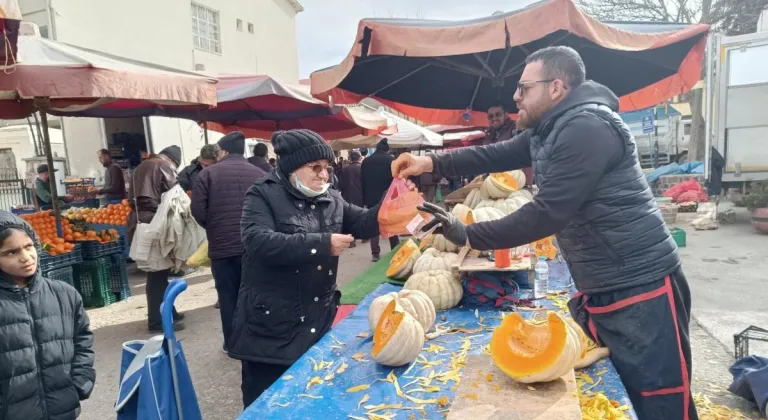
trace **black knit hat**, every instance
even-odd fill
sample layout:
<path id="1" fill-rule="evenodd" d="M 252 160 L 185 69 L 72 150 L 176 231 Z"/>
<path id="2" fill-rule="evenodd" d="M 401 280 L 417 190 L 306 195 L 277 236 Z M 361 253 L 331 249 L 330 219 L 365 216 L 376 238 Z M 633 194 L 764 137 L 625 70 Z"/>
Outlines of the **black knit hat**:
<path id="1" fill-rule="evenodd" d="M 221 138 L 217 143 L 220 149 L 224 150 L 232 154 L 238 154 L 243 155 L 245 152 L 245 137 L 243 133 L 239 131 L 233 131 Z"/>
<path id="2" fill-rule="evenodd" d="M 378 142 L 376 148 L 377 152 L 378 151 L 388 152 L 390 148 L 388 144 L 388 138 L 384 138 Z"/>
<path id="3" fill-rule="evenodd" d="M 159 154 L 164 155 L 168 157 L 178 166 L 180 165 L 181 161 L 181 150 L 179 146 L 173 145 L 165 148 L 161 150 Z"/>
<path id="4" fill-rule="evenodd" d="M 327 160 L 331 163 L 334 159 L 334 154 L 332 149 L 319 134 L 313 131 L 305 129 L 295 129 L 297 130 L 279 131 L 274 133 L 271 140 L 275 151 L 279 158 L 278 162 L 278 166 L 281 171 L 286 174 L 290 174 L 307 163 L 320 160 Z"/>

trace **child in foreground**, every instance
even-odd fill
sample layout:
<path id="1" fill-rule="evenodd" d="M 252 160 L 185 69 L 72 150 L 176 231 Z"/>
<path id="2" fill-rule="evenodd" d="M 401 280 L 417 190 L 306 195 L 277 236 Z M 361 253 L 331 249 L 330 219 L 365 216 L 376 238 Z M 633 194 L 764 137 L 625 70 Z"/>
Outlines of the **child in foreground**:
<path id="1" fill-rule="evenodd" d="M 0 211 L 0 420 L 75 420 L 80 414 L 80 401 L 89 398 L 95 382 L 93 336 L 80 294 L 71 286 L 63 282 L 43 277 L 38 265 L 37 238 L 29 224 L 7 211 Z"/>

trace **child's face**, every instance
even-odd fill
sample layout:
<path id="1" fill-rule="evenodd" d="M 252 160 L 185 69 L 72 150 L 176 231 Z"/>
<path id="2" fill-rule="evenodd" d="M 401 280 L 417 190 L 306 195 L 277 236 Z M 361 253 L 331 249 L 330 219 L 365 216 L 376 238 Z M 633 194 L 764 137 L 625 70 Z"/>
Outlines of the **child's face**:
<path id="1" fill-rule="evenodd" d="M 37 270 L 37 260 L 38 256 L 36 248 L 33 241 L 26 233 L 13 229 L 11 234 L 5 239 L 0 247 L 0 270 L 10 276 L 17 278 L 26 278 L 34 275 Z"/>

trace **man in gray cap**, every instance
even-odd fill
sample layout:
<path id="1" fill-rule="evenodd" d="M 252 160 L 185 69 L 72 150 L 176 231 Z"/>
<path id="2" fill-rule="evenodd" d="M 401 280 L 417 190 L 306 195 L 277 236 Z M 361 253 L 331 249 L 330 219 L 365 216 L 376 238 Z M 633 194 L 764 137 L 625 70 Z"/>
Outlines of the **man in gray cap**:
<path id="1" fill-rule="evenodd" d="M 208 253 L 218 296 L 224 340 L 223 350 L 227 353 L 227 341 L 231 334 L 233 318 L 237 302 L 241 276 L 241 261 L 244 250 L 240 237 L 240 224 L 246 192 L 255 182 L 266 174 L 263 170 L 250 163 L 244 158 L 245 140 L 244 134 L 238 131 L 227 134 L 219 141 L 218 163 L 205 168 L 199 175 L 193 186 L 191 210 L 194 218 L 206 230 L 209 246 Z"/>
<path id="2" fill-rule="evenodd" d="M 134 170 L 128 198 L 134 210 L 131 214 L 128 236 L 132 240 L 137 221 L 134 216 L 138 218 L 138 223 L 150 223 L 161 203 L 162 195 L 178 183 L 177 176 L 177 169 L 181 161 L 181 149 L 176 145 L 165 148 L 156 155 L 151 155 Z M 170 270 L 162 270 L 160 271 L 147 273 L 146 289 L 149 332 L 153 333 L 162 331 L 160 308 L 169 279 Z M 180 322 L 183 316 L 174 310 L 174 330 L 184 330 L 184 325 Z"/>

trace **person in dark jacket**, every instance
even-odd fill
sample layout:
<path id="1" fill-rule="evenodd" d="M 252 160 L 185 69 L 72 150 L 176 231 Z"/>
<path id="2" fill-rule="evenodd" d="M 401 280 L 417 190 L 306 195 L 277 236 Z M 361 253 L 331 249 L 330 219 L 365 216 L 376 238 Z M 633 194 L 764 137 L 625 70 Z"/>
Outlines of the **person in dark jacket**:
<path id="1" fill-rule="evenodd" d="M 390 169 L 391 164 L 394 160 L 393 156 L 389 154 L 389 148 L 387 139 L 383 139 L 377 144 L 376 151 L 371 156 L 364 159 L 361 165 L 361 190 L 365 206 L 372 207 L 380 202 L 389 188 L 393 178 Z M 370 239 L 370 244 L 372 256 L 372 261 L 377 262 L 380 258 L 380 253 L 379 236 L 377 235 Z M 394 249 L 399 243 L 399 238 L 396 236 L 389 237 L 390 249 Z M 365 150 L 367 154 L 367 149 L 360 149 Z"/>
<path id="2" fill-rule="evenodd" d="M 228 355 L 242 361 L 242 381 L 243 403 L 247 407 L 330 329 L 339 305 L 340 295 L 336 285 L 339 257 L 355 238 L 369 238 L 379 234 L 377 216 L 378 204 L 366 210 L 344 201 L 339 192 L 329 188 L 327 168 L 334 158 L 333 151 L 316 132 L 301 129 L 274 133 L 272 143 L 279 158 L 278 168 L 256 182 L 247 192 L 241 224 L 244 249 L 242 282 Z"/>
<path id="3" fill-rule="evenodd" d="M 268 151 L 268 147 L 266 144 L 259 142 L 254 145 L 253 150 L 253 156 L 248 158 L 248 162 L 257 167 L 266 173 L 270 172 L 274 168 L 267 160 Z"/>
<path id="4" fill-rule="evenodd" d="M 200 156 L 192 160 L 191 164 L 185 167 L 178 175 L 178 182 L 184 191 L 188 193 L 192 192 L 194 187 L 195 181 L 203 169 L 204 169 L 216 163 L 218 157 L 219 149 L 217 145 L 213 144 L 203 145 L 200 152 Z"/>
<path id="5" fill-rule="evenodd" d="M 510 118 L 503 105 L 499 102 L 489 107 L 487 113 L 489 125 L 482 143 L 484 145 L 493 144 L 511 139 L 517 133 L 518 129 L 514 121 Z M 533 173 L 531 168 L 521 168 L 526 177 L 526 186 L 531 186 L 533 182 Z"/>
<path id="6" fill-rule="evenodd" d="M 20 218 L 0 209 L 0 329 L 3 343 L 0 347 L 0 418 L 4 420 L 72 420 L 77 418 L 81 411 L 80 401 L 89 398 L 97 376 L 94 369 L 93 334 L 89 327 L 89 320 L 80 295 L 75 288 L 62 281 L 50 280 L 42 276 L 38 263 L 39 241 L 30 225 Z"/>
<path id="7" fill-rule="evenodd" d="M 165 148 L 156 155 L 152 155 L 135 168 L 128 196 L 133 210 L 130 215 L 128 233 L 130 243 L 133 239 L 137 223 L 150 223 L 157 211 L 162 199 L 162 194 L 168 191 L 178 183 L 176 171 L 181 161 L 181 147 L 173 145 Z M 160 307 L 167 287 L 170 274 L 170 269 L 147 273 L 146 289 L 148 321 L 148 328 L 150 333 L 162 332 L 162 324 L 160 312 Z M 179 331 L 185 328 L 181 320 L 185 317 L 174 310 L 174 329 Z"/>
<path id="8" fill-rule="evenodd" d="M 585 79 L 584 64 L 576 51 L 567 47 L 549 47 L 529 55 L 515 95 L 519 110 L 519 122 L 526 130 L 509 141 L 427 157 L 403 155 L 392 166 L 393 175 L 401 177 L 432 171 L 444 174 L 460 174 L 475 171 L 498 172 L 531 166 L 540 191 L 533 201 L 503 219 L 464 226 L 457 218 L 433 205 L 425 205 L 441 224 L 442 233 L 454 243 L 470 245 L 472 249 L 485 250 L 513 248 L 555 234 L 579 293 L 568 303 L 572 316 L 595 342 L 610 349 L 612 360 L 625 385 L 639 420 L 698 419 L 691 392 L 691 351 L 689 337 L 691 297 L 676 246 L 664 221 L 638 161 L 635 143 L 630 131 L 618 114 L 619 99 L 606 87 Z"/>
<path id="9" fill-rule="evenodd" d="M 338 166 L 339 173 L 339 189 L 345 201 L 360 207 L 364 207 L 362 195 L 361 164 L 361 155 L 356 151 L 349 152 L 349 163 Z M 352 242 L 351 248 L 356 246 L 356 242 Z M 340 163 L 342 158 L 339 158 Z"/>
<path id="10" fill-rule="evenodd" d="M 110 152 L 106 149 L 101 149 L 97 154 L 99 161 L 106 169 L 104 179 L 104 186 L 96 191 L 99 194 L 104 194 L 108 201 L 122 200 L 126 198 L 125 182 L 122 168 L 113 162 Z"/>
<path id="11" fill-rule="evenodd" d="M 224 340 L 224 351 L 227 352 L 227 341 L 230 335 L 241 279 L 241 263 L 243 252 L 242 243 L 239 239 L 240 231 L 240 224 L 246 192 L 257 180 L 265 175 L 264 171 L 248 162 L 244 157 L 245 147 L 245 138 L 242 132 L 237 131 L 228 134 L 218 141 L 219 161 L 215 164 L 204 169 L 195 182 L 192 197 L 191 211 L 198 224 L 206 229 L 209 246 L 208 256 L 211 260 L 211 268 L 217 290 Z"/>

